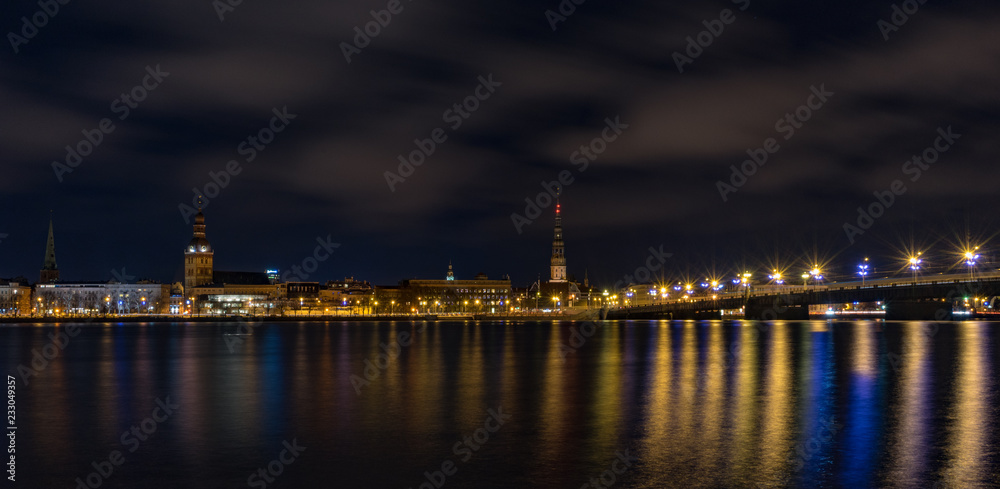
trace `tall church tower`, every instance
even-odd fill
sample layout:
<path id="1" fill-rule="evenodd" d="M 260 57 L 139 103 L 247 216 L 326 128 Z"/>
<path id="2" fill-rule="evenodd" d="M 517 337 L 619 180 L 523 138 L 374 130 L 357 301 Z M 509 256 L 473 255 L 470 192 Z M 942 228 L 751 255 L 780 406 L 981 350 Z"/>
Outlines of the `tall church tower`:
<path id="1" fill-rule="evenodd" d="M 185 289 L 213 283 L 213 266 L 214 252 L 206 236 L 205 218 L 199 206 L 199 212 L 195 218 L 193 237 L 185 250 Z"/>
<path id="2" fill-rule="evenodd" d="M 553 248 L 550 270 L 550 282 L 554 282 L 559 283 L 567 281 L 566 264 L 566 260 L 564 254 L 564 246 L 562 225 L 561 218 L 561 206 L 557 197 L 555 213 L 555 222 Z"/>
<path id="3" fill-rule="evenodd" d="M 44 263 L 40 273 L 40 283 L 50 283 L 57 282 L 60 276 L 55 256 L 55 251 L 53 225 L 51 215 L 50 219 Z"/>

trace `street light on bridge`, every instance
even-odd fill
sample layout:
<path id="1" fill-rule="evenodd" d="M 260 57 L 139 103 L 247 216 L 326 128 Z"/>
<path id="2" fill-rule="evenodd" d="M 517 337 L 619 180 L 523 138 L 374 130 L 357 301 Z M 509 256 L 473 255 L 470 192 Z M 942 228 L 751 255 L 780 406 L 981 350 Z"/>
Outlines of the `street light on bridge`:
<path id="1" fill-rule="evenodd" d="M 783 274 L 778 271 L 779 270 L 774 270 L 772 274 L 768 276 L 770 277 L 769 278 L 777 284 L 780 285 L 784 284 Z"/>
<path id="2" fill-rule="evenodd" d="M 977 252 L 979 247 L 978 246 L 970 250 L 965 251 L 964 256 L 965 264 L 969 267 L 969 271 L 970 279 L 974 279 L 975 271 L 975 267 L 980 256 Z"/>
<path id="3" fill-rule="evenodd" d="M 868 264 L 869 258 L 865 257 L 863 263 L 858 265 L 858 269 L 859 269 L 858 273 L 862 279 L 862 286 L 864 286 L 865 279 L 868 274 L 869 265 Z"/>
<path id="4" fill-rule="evenodd" d="M 912 271 L 914 284 L 916 283 L 918 270 L 920 269 L 922 264 L 922 260 L 920 257 L 923 252 L 919 252 L 915 255 L 911 255 L 908 260 L 909 267 Z"/>

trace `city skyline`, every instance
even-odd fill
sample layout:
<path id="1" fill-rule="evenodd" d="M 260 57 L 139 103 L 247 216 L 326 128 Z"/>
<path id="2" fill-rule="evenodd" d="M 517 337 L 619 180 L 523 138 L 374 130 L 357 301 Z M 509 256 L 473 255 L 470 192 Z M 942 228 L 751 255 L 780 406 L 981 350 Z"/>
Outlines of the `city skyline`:
<path id="1" fill-rule="evenodd" d="M 667 263 L 674 254 L 652 247 L 648 250 L 660 263 L 643 277 L 637 277 L 633 274 L 615 275 L 618 279 L 609 289 L 615 291 L 629 285 L 654 284 L 688 284 L 709 281 L 728 281 L 734 274 L 738 279 L 746 273 L 759 274 L 754 280 L 765 283 L 793 279 L 800 272 L 817 276 L 821 271 L 829 280 L 835 277 L 837 281 L 856 281 L 861 276 L 878 275 L 884 278 L 904 276 L 913 268 L 913 261 L 920 258 L 920 273 L 943 274 L 964 271 L 998 269 L 995 249 L 988 246 L 992 237 L 980 238 L 966 232 L 964 237 L 955 236 L 954 240 L 923 240 L 919 245 L 914 243 L 893 247 L 891 255 L 865 254 L 857 265 L 825 255 L 803 253 L 799 256 L 786 252 L 764 257 L 737 257 L 722 265 L 695 263 L 677 269 L 677 263 Z M 323 276 L 322 269 L 340 247 L 340 243 L 321 237 L 315 238 L 327 252 L 318 260 L 306 256 L 306 260 L 314 259 L 313 269 L 304 271 L 298 263 L 289 269 L 267 266 L 246 269 L 250 273 L 275 272 L 280 282 L 299 281 L 320 282 L 337 281 L 346 278 L 363 280 L 374 284 L 389 285 L 410 279 L 438 279 L 438 274 L 423 276 L 401 276 L 381 282 L 369 279 L 366 273 Z M 548 270 L 522 282 L 513 281 L 514 286 L 524 286 L 542 281 L 583 283 L 589 279 L 590 268 L 585 266 L 582 277 L 567 268 L 564 247 L 560 195 L 553 197 L 553 229 L 556 237 L 552 243 Z M 103 278 L 63 277 L 56 263 L 53 222 L 50 217 L 43 262 L 38 283 L 54 281 L 77 283 L 107 281 Z M 194 285 L 185 278 L 185 264 L 181 264 L 173 281 L 146 275 L 139 269 L 128 270 L 127 266 L 109 269 L 107 280 L 114 282 L 151 281 L 162 283 L 181 283 L 187 287 Z M 204 213 L 196 208 L 197 216 L 192 220 L 195 230 L 194 238 L 188 245 L 200 245 L 209 257 L 208 279 L 203 278 L 197 283 L 211 283 L 212 256 L 216 250 L 206 239 Z M 30 284 L 37 282 L 30 272 L 26 274 L 6 274 L 5 278 L 26 278 Z M 453 260 L 449 258 L 446 272 L 440 276 L 454 279 Z M 490 273 L 481 269 L 475 272 L 469 271 L 463 279 Z M 610 283 L 595 282 L 607 290 Z M 187 246 L 184 250 L 185 254 L 196 251 Z M 239 267 L 227 267 L 224 260 L 222 268 L 235 269 Z M 505 272 L 495 276 L 510 277 Z M 863 266 L 860 275 L 857 268 Z"/>

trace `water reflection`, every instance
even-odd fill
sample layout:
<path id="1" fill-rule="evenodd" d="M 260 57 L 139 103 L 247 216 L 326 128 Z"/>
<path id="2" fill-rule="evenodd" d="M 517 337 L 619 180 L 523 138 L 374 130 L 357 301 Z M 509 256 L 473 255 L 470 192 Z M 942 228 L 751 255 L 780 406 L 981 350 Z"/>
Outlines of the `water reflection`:
<path id="1" fill-rule="evenodd" d="M 903 348 L 900 354 L 890 352 L 887 356 L 891 368 L 898 371 L 899 381 L 895 390 L 897 394 L 894 407 L 889 414 L 894 429 L 889 441 L 889 449 L 890 467 L 888 475 L 883 482 L 899 488 L 911 488 L 920 486 L 920 480 L 926 475 L 928 454 L 928 419 L 930 415 L 930 362 L 928 347 L 929 340 L 921 329 L 921 323 L 908 323 L 903 326 Z"/>
<path id="2" fill-rule="evenodd" d="M 872 487 L 873 471 L 878 461 L 877 444 L 881 435 L 881 413 L 876 391 L 879 372 L 877 345 L 874 322 L 857 322 L 846 327 L 850 328 L 851 342 L 846 346 L 849 350 L 850 369 L 847 375 L 847 404 L 843 422 L 844 427 L 843 448 L 841 452 L 843 467 L 841 471 L 841 484 L 850 487 Z"/>
<path id="3" fill-rule="evenodd" d="M 247 474 L 276 457 L 282 441 L 298 437 L 310 450 L 275 483 L 275 487 L 310 487 L 332 481 L 352 487 L 417 487 L 446 460 L 460 462 L 447 487 L 578 487 L 607 470 L 619 451 L 629 449 L 639 460 L 614 487 L 930 487 L 988 487 L 998 479 L 996 401 L 997 324 L 971 322 L 942 325 L 933 337 L 922 322 L 604 322 L 581 344 L 572 343 L 577 324 L 497 323 L 416 324 L 412 323 L 264 324 L 231 351 L 223 335 L 237 325 L 88 325 L 62 354 L 19 389 L 21 423 L 33 440 L 24 446 L 22 471 L 35 487 L 67 487 L 117 445 L 121 431 L 149 416 L 155 399 L 173 395 L 182 407 L 109 483 L 107 487 L 235 487 L 245 485 Z M 0 328 L 0 350 L 9 373 L 45 344 L 55 328 Z M 487 409 L 500 407 L 515 416 L 466 461 L 456 457 L 452 446 L 482 428 Z M 394 349 L 399 333 L 409 333 L 413 343 Z"/>
<path id="4" fill-rule="evenodd" d="M 984 340 L 988 330 L 984 323 L 966 322 L 958 325 L 958 362 L 954 390 L 954 402 L 949 410 L 948 443 L 942 478 L 946 488 L 967 487 L 985 487 L 984 483 L 987 467 L 986 455 L 990 450 L 986 429 L 994 418 L 991 400 L 994 394 L 986 389 L 992 385 L 993 373 L 991 369 L 989 351 L 985 348 L 988 342 Z"/>

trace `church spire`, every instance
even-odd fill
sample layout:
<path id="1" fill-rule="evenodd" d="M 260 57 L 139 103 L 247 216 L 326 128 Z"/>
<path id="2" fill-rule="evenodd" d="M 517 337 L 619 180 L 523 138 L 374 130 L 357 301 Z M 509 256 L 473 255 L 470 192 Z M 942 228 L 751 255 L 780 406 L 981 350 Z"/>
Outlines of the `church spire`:
<path id="1" fill-rule="evenodd" d="M 54 230 L 52 217 L 50 212 L 50 219 L 48 233 L 45 256 L 40 278 L 40 283 L 49 283 L 59 281 L 59 273 L 55 255 Z"/>
<path id="2" fill-rule="evenodd" d="M 566 261 L 564 251 L 564 247 L 561 210 L 561 203 L 557 194 L 556 203 L 553 248 L 550 267 L 550 282 L 567 282 L 566 267 Z"/>

